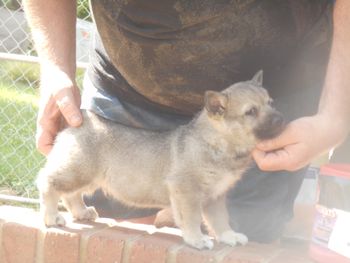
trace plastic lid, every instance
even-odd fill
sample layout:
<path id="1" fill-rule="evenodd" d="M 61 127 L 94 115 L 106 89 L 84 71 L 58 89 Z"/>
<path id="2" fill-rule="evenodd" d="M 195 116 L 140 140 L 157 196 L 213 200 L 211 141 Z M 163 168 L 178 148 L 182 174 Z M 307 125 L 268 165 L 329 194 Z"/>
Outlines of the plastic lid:
<path id="1" fill-rule="evenodd" d="M 329 164 L 325 165 L 320 168 L 320 173 L 321 175 L 330 176 L 344 177 L 345 178 L 350 179 L 350 164 L 338 164 L 334 163 L 336 164 Z"/>

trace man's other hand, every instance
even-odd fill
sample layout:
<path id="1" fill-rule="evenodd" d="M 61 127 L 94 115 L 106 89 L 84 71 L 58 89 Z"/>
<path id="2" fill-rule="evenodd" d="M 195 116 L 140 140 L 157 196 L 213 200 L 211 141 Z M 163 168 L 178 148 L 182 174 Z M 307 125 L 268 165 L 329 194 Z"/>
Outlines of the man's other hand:
<path id="1" fill-rule="evenodd" d="M 325 153 L 342 142 L 347 137 L 347 129 L 344 128 L 341 123 L 337 123 L 337 121 L 325 115 L 318 114 L 311 117 L 304 117 L 296 120 L 288 124 L 284 132 L 276 138 L 259 143 L 253 153 L 253 157 L 260 169 L 267 171 L 275 171 L 280 170 L 295 171 L 309 164 L 313 159 L 321 154 Z"/>

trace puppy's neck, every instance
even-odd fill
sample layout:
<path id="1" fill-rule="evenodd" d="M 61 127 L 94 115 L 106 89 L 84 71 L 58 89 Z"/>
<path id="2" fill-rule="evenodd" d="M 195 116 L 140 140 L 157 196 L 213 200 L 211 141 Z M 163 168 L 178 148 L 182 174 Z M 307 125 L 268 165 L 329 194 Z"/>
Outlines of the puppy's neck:
<path id="1" fill-rule="evenodd" d="M 245 133 L 237 128 L 237 134 L 227 134 L 220 128 L 220 124 L 214 122 L 218 122 L 221 120 L 214 120 L 209 117 L 206 112 L 202 111 L 198 115 L 191 123 L 193 129 L 194 135 L 204 141 L 208 145 L 213 148 L 217 150 L 223 151 L 230 152 L 243 156 L 249 155 L 252 150 L 254 146 L 249 138 L 242 138 L 241 134 Z"/>

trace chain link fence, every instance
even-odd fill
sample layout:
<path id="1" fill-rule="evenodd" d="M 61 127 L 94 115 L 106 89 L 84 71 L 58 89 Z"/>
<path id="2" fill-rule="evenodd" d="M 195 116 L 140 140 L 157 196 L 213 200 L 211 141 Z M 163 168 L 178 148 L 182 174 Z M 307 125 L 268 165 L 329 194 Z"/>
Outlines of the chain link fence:
<path id="1" fill-rule="evenodd" d="M 35 178 L 39 170 L 43 165 L 44 161 L 44 157 L 36 151 L 35 142 L 36 116 L 38 108 L 39 66 L 37 62 L 36 53 L 30 35 L 30 31 L 22 7 L 21 0 L 0 0 L 0 195 L 9 195 L 30 198 L 37 198 L 38 194 L 35 185 Z M 88 6 L 88 0 L 77 0 L 77 6 L 78 18 L 77 25 L 77 61 L 84 62 L 88 62 L 88 53 L 91 36 L 92 27 L 91 18 Z M 78 78 L 78 83 L 81 83 L 83 70 L 79 70 Z"/>

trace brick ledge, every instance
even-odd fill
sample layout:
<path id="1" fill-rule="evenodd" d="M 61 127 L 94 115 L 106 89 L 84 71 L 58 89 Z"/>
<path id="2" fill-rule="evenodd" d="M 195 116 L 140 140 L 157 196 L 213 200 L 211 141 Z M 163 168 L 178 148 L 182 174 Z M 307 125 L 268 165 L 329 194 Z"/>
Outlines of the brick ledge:
<path id="1" fill-rule="evenodd" d="M 31 209 L 9 206 L 0 206 L 0 262 L 5 263 L 104 263 L 112 262 L 125 263 L 187 263 L 204 263 L 208 262 L 219 263 L 289 263 L 308 263 L 313 262 L 306 257 L 307 244 L 292 243 L 284 244 L 262 244 L 250 243 L 246 246 L 233 248 L 219 244 L 211 251 L 199 251 L 185 246 L 182 241 L 180 231 L 172 228 L 165 228 L 157 229 L 153 226 L 126 222 L 117 222 L 111 219 L 101 218 L 93 223 L 78 223 L 69 221 L 69 215 L 65 215 L 68 223 L 66 227 L 60 228 L 44 228 L 37 212 Z"/>

